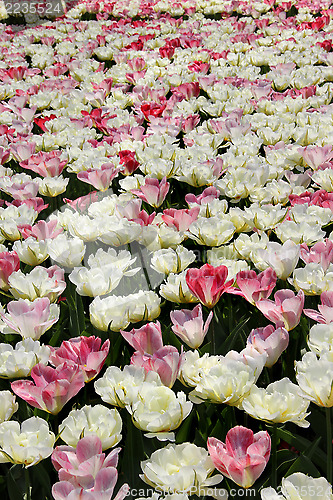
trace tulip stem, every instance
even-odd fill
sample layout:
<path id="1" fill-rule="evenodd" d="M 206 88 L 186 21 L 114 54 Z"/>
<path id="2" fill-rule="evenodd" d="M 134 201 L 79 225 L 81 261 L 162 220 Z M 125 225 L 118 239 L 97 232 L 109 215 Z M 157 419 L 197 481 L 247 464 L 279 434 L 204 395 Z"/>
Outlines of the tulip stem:
<path id="1" fill-rule="evenodd" d="M 329 407 L 325 408 L 326 416 L 326 422 L 327 444 L 327 479 L 329 483 L 332 483 L 333 476 L 332 472 L 332 434 L 331 413 L 331 409 L 332 408 Z"/>
<path id="2" fill-rule="evenodd" d="M 30 480 L 29 474 L 29 471 L 26 466 L 25 469 L 25 478 L 26 496 L 26 500 L 31 500 Z"/>
<path id="3" fill-rule="evenodd" d="M 213 316 L 211 324 L 210 336 L 211 344 L 211 355 L 215 355 L 216 354 L 216 350 L 215 331 L 215 323 L 218 324 L 218 319 L 215 309 L 213 315 Z"/>
<path id="4" fill-rule="evenodd" d="M 273 423 L 272 429 L 271 448 L 272 468 L 272 486 L 275 490 L 277 487 L 277 425 Z"/>

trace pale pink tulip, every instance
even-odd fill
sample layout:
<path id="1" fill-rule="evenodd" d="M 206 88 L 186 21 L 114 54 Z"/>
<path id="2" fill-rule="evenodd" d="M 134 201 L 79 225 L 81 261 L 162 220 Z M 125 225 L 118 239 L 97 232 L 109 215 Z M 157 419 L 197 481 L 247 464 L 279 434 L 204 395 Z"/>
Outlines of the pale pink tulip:
<path id="1" fill-rule="evenodd" d="M 264 315 L 268 319 L 273 322 L 277 326 L 282 326 L 284 323 L 284 327 L 289 331 L 296 327 L 299 323 L 301 314 L 304 306 L 304 293 L 301 289 L 296 296 L 292 290 L 284 289 L 276 292 L 274 296 L 274 301 L 267 299 L 262 299 L 256 302 L 256 306 Z"/>
<path id="2" fill-rule="evenodd" d="M 104 191 L 108 189 L 112 183 L 113 180 L 118 174 L 121 169 L 115 167 L 113 163 L 105 163 L 99 168 L 92 168 L 82 171 L 77 174 L 77 178 L 82 181 L 92 185 L 96 189 L 100 191 Z"/>
<path id="3" fill-rule="evenodd" d="M 162 383 L 168 387 L 172 387 L 176 380 L 182 363 L 182 356 L 174 346 L 168 345 L 161 348 L 152 355 L 146 354 L 136 351 L 131 358 L 131 364 L 142 367 L 148 372 L 153 371 L 157 372 L 161 379 Z"/>
<path id="4" fill-rule="evenodd" d="M 235 426 L 227 432 L 225 444 L 216 438 L 212 437 L 208 438 L 207 445 L 208 451 L 216 469 L 240 486 L 244 488 L 251 487 L 264 470 L 269 460 L 271 448 L 271 440 L 267 431 L 262 431 L 254 434 L 252 430 L 242 426 Z"/>
<path id="5" fill-rule="evenodd" d="M 130 191 L 147 203 L 155 208 L 159 207 L 164 201 L 169 190 L 170 185 L 165 176 L 160 182 L 155 178 L 150 178 L 146 177 L 145 182 L 139 189 L 134 189 Z"/>
<path id="6" fill-rule="evenodd" d="M 304 314 L 319 323 L 326 324 L 333 322 L 333 291 L 325 291 L 320 294 L 321 303 L 318 307 L 319 312 L 315 310 L 311 309 L 303 309 Z"/>
<path id="7" fill-rule="evenodd" d="M 93 336 L 87 337 L 82 336 L 80 337 L 72 338 L 67 341 L 63 341 L 59 348 L 54 349 L 49 359 L 50 363 L 55 366 L 59 366 L 65 362 L 79 367 L 84 373 L 86 382 L 92 380 L 101 370 L 108 354 L 110 346 L 110 341 L 107 339 L 101 347 L 101 338 Z"/>
<path id="8" fill-rule="evenodd" d="M 205 263 L 200 269 L 192 268 L 188 269 L 186 276 L 186 282 L 193 295 L 199 299 L 201 303 L 211 309 L 219 300 L 222 294 L 229 291 L 232 288 L 233 280 L 227 281 L 228 269 L 225 265 L 215 267 Z"/>
<path id="9" fill-rule="evenodd" d="M 257 275 L 254 270 L 244 270 L 237 273 L 236 280 L 239 290 L 235 288 L 230 291 L 234 294 L 240 295 L 252 304 L 255 304 L 259 300 L 268 298 L 271 294 L 276 284 L 277 278 L 275 271 L 271 268 L 267 268 L 266 270 Z"/>
<path id="10" fill-rule="evenodd" d="M 6 187 L 6 192 L 10 195 L 15 199 L 20 201 L 33 198 L 37 195 L 39 188 L 39 184 L 34 181 L 26 181 L 24 182 L 15 182 L 11 185 Z"/>
<path id="11" fill-rule="evenodd" d="M 121 330 L 119 331 L 123 337 L 132 347 L 138 351 L 143 354 L 147 354 L 151 355 L 163 347 L 163 343 L 160 323 L 157 320 L 156 323 L 151 322 L 138 329 L 133 329 L 128 332 Z"/>
<path id="12" fill-rule="evenodd" d="M 191 193 L 189 193 L 185 196 L 185 200 L 188 204 L 190 206 L 194 204 L 203 205 L 213 201 L 214 199 L 218 199 L 220 195 L 220 191 L 211 185 L 210 187 L 205 188 L 201 195 L 197 196 Z"/>
<path id="13" fill-rule="evenodd" d="M 196 349 L 201 346 L 208 331 L 209 326 L 213 316 L 213 311 L 210 312 L 205 323 L 204 324 L 202 313 L 202 307 L 200 303 L 192 310 L 186 309 L 171 311 L 170 317 L 173 324 L 172 331 L 184 342 L 192 349 Z"/>
<path id="14" fill-rule="evenodd" d="M 190 225 L 196 220 L 197 220 L 200 209 L 199 207 L 195 207 L 191 209 L 164 209 L 162 217 L 163 221 L 165 222 L 167 226 L 176 228 L 179 231 L 183 232 L 188 230 Z"/>
<path id="15" fill-rule="evenodd" d="M 94 487 L 90 490 L 86 490 L 82 488 L 77 488 L 67 481 L 62 481 L 54 484 L 52 488 L 52 493 L 54 500 L 111 500 L 114 489 L 109 487 L 112 477 L 112 473 L 108 472 L 109 468 L 101 471 L 98 477 L 95 481 Z M 130 490 L 128 485 L 124 484 L 119 490 L 117 494 L 114 498 L 114 500 L 122 500 L 128 496 Z"/>
<path id="16" fill-rule="evenodd" d="M 8 290 L 10 286 L 8 282 L 8 279 L 12 273 L 18 271 L 20 268 L 20 262 L 18 254 L 14 251 L 9 252 L 0 252 L 0 288 L 4 290 Z"/>
<path id="17" fill-rule="evenodd" d="M 24 238 L 32 237 L 38 240 L 38 241 L 42 241 L 48 239 L 53 239 L 60 234 L 64 230 L 61 228 L 57 228 L 57 224 L 58 224 L 57 220 L 51 220 L 47 222 L 41 220 L 32 226 L 28 225 L 24 226 L 18 226 L 23 237 Z"/>
<path id="18" fill-rule="evenodd" d="M 0 165 L 2 165 L 9 159 L 10 155 L 10 151 L 8 148 L 7 150 L 0 146 Z"/>
<path id="19" fill-rule="evenodd" d="M 31 156 L 27 159 L 20 162 L 20 166 L 27 169 L 31 170 L 43 177 L 57 177 L 62 173 L 63 169 L 67 162 L 67 160 L 61 160 L 60 157 L 62 152 L 58 150 L 52 150 L 54 151 L 47 152 L 41 151 Z"/>
<path id="20" fill-rule="evenodd" d="M 253 346 L 259 353 L 267 355 L 265 366 L 270 367 L 274 365 L 283 351 L 287 348 L 289 341 L 289 332 L 283 327 L 276 328 L 272 325 L 268 325 L 268 326 L 255 329 L 252 330 L 247 340 L 247 345 Z"/>
<path id="21" fill-rule="evenodd" d="M 52 325 L 58 321 L 59 315 L 59 307 L 54 304 L 50 305 L 50 300 L 46 297 L 42 298 L 38 298 L 31 302 L 20 298 L 20 299 L 7 303 L 7 314 L 2 310 L 0 310 L 0 315 L 3 322 L 9 327 L 12 332 L 16 332 L 24 338 L 31 338 L 34 340 L 38 340 Z"/>
<path id="22" fill-rule="evenodd" d="M 84 373 L 80 368 L 71 364 L 64 363 L 54 368 L 39 363 L 32 368 L 31 375 L 34 382 L 26 380 L 18 380 L 11 383 L 12 391 L 32 406 L 53 414 L 57 414 L 70 399 L 76 395 L 85 384 L 85 378 Z"/>
<path id="23" fill-rule="evenodd" d="M 306 264 L 311 263 L 319 263 L 322 267 L 325 272 L 331 263 L 333 263 L 333 241 L 327 238 L 323 241 L 318 241 L 310 248 L 303 242 L 300 247 L 300 257 Z"/>
<path id="24" fill-rule="evenodd" d="M 90 435 L 79 440 L 76 449 L 69 446 L 57 446 L 53 452 L 51 458 L 53 464 L 58 473 L 60 481 L 53 486 L 52 493 L 55 500 L 62 500 L 69 499 L 76 500 L 80 499 L 93 500 L 110 500 L 112 496 L 114 488 L 117 482 L 118 476 L 116 467 L 118 462 L 118 454 L 121 448 L 116 448 L 106 456 L 102 451 L 102 443 L 98 436 L 94 435 Z M 123 500 L 127 493 L 129 488 L 126 483 L 119 491 L 114 500 Z"/>
<path id="25" fill-rule="evenodd" d="M 190 115 L 183 119 L 181 123 L 181 130 L 186 134 L 187 134 L 193 130 L 198 124 L 200 121 L 200 115 L 198 114 L 192 114 L 194 115 Z"/>
<path id="26" fill-rule="evenodd" d="M 35 154 L 36 144 L 33 142 L 18 142 L 10 144 L 10 149 L 15 159 L 20 162 L 27 160 L 33 155 Z"/>
<path id="27" fill-rule="evenodd" d="M 302 156 L 306 164 L 314 170 L 318 170 L 321 165 L 329 161 L 333 158 L 332 145 L 318 146 L 311 145 L 304 148 L 300 148 L 298 151 Z"/>

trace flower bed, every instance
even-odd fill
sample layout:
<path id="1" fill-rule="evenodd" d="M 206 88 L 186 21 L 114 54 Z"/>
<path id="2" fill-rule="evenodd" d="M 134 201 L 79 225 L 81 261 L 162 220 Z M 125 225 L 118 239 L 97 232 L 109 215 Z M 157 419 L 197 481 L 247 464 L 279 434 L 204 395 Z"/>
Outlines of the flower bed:
<path id="1" fill-rule="evenodd" d="M 282 499 L 332 498 L 333 273 L 333 69 L 332 10 L 328 1 L 277 2 L 190 0 L 186 2 L 152 1 L 71 2 L 66 15 L 33 27 L 0 24 L 0 204 L 0 290 L 3 301 L 0 313 L 0 491 L 6 499 L 79 499 L 168 498 L 186 500 L 190 497 Z"/>

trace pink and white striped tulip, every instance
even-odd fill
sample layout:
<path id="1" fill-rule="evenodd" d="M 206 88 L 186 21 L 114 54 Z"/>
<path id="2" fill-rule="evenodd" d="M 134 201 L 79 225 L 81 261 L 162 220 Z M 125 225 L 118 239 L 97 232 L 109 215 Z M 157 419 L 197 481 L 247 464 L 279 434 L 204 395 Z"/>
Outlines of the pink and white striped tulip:
<path id="1" fill-rule="evenodd" d="M 30 338 L 37 341 L 46 331 L 50 329 L 52 325 L 58 321 L 60 312 L 59 306 L 55 304 L 51 304 L 49 298 L 44 297 L 35 299 L 35 301 L 31 302 L 25 299 L 19 299 L 16 301 L 12 301 L 7 304 L 7 314 L 0 308 L 0 314 L 1 318 L 8 328 L 8 332 L 6 328 L 4 333 L 17 333 L 23 337 L 21 338 Z"/>
<path id="2" fill-rule="evenodd" d="M 192 268 L 188 269 L 186 275 L 186 282 L 193 295 L 199 299 L 201 303 L 209 308 L 213 308 L 220 298 L 223 293 L 228 292 L 232 289 L 233 280 L 226 281 L 228 274 L 228 269 L 225 265 L 215 267 L 205 263 L 200 269 Z"/>
<path id="3" fill-rule="evenodd" d="M 270 367 L 274 365 L 283 351 L 287 348 L 289 341 L 289 332 L 283 327 L 276 328 L 272 325 L 268 325 L 268 326 L 255 329 L 252 330 L 247 340 L 247 345 L 253 346 L 259 353 L 267 355 L 265 366 Z"/>
<path id="4" fill-rule="evenodd" d="M 319 312 L 315 310 L 311 309 L 303 309 L 304 314 L 319 323 L 326 324 L 333 322 L 333 291 L 325 291 L 320 294 L 321 303 L 318 307 Z"/>
<path id="5" fill-rule="evenodd" d="M 131 192 L 140 198 L 147 203 L 155 208 L 159 207 L 164 201 L 169 190 L 170 185 L 164 176 L 160 183 L 157 178 L 150 178 L 146 177 L 144 184 L 140 186 L 140 189 L 132 189 Z"/>
<path id="6" fill-rule="evenodd" d="M 279 327 L 283 325 L 289 331 L 296 327 L 299 323 L 304 304 L 304 300 L 305 298 L 304 293 L 301 289 L 296 296 L 292 290 L 284 289 L 276 292 L 274 296 L 274 301 L 267 299 L 262 299 L 256 302 L 256 306 L 264 315 L 268 319 L 274 323 Z"/>
<path id="7" fill-rule="evenodd" d="M 85 376 L 85 383 L 96 377 L 101 370 L 108 354 L 110 345 L 109 339 L 106 340 L 101 347 L 101 338 L 93 336 L 87 337 L 82 336 L 80 337 L 72 338 L 67 341 L 63 341 L 59 348 L 51 348 L 53 351 L 49 359 L 50 363 L 56 366 L 58 366 L 64 363 L 71 364 L 74 366 L 78 366 L 83 372 Z"/>
<path id="8" fill-rule="evenodd" d="M 274 270 L 269 267 L 264 271 L 257 275 L 254 270 L 244 270 L 237 273 L 236 280 L 239 290 L 233 288 L 230 293 L 242 296 L 252 304 L 255 304 L 259 300 L 268 298 L 272 292 L 276 284 L 277 276 Z"/>
<path id="9" fill-rule="evenodd" d="M 171 328 L 176 335 L 192 349 L 195 349 L 201 346 L 208 331 L 209 326 L 213 316 L 213 311 L 210 312 L 205 323 L 203 322 L 202 307 L 200 303 L 191 310 L 186 309 L 171 311 L 170 316 L 173 325 Z"/>
<path id="10" fill-rule="evenodd" d="M 20 260 L 18 254 L 14 251 L 10 252 L 0 252 L 0 289 L 7 291 L 10 287 L 8 279 L 12 273 L 18 271 L 20 267 Z"/>
<path id="11" fill-rule="evenodd" d="M 58 177 L 62 172 L 68 160 L 61 160 L 61 151 L 55 150 L 48 152 L 40 151 L 36 154 L 32 155 L 26 159 L 20 162 L 20 167 L 31 170 L 43 177 Z"/>
<path id="12" fill-rule="evenodd" d="M 80 498 L 90 500 L 110 500 L 118 478 L 118 474 L 116 468 L 118 461 L 118 455 L 120 447 L 110 452 L 107 457 L 102 451 L 102 443 L 98 436 L 91 435 L 83 438 L 77 444 L 76 449 L 68 446 L 57 446 L 53 452 L 51 458 L 53 464 L 58 473 L 60 481 L 53 486 L 52 493 L 55 500 L 76 500 Z M 119 491 L 114 500 L 122 500 L 127 494 L 129 488 L 126 483 Z"/>
<path id="13" fill-rule="evenodd" d="M 155 324 L 151 322 L 138 329 L 133 329 L 128 332 L 121 330 L 119 331 L 124 338 L 132 347 L 138 351 L 143 354 L 147 354 L 151 355 L 163 347 L 163 342 L 160 323 L 157 320 Z"/>
<path id="14" fill-rule="evenodd" d="M 161 380 L 164 385 L 171 388 L 175 382 L 179 373 L 181 366 L 183 357 L 174 346 L 168 345 L 161 348 L 152 355 L 146 354 L 136 351 L 131 358 L 131 364 L 144 368 L 146 372 L 155 371 L 159 375 Z"/>
<path id="15" fill-rule="evenodd" d="M 91 185 L 96 189 L 100 191 L 104 191 L 108 189 L 112 183 L 113 180 L 118 174 L 121 169 L 115 167 L 113 163 L 107 163 L 98 168 L 92 168 L 82 171 L 77 174 L 77 178 L 82 181 Z"/>
<path id="16" fill-rule="evenodd" d="M 325 272 L 333 261 L 333 241 L 327 238 L 323 241 L 319 241 L 310 248 L 303 242 L 300 247 L 300 257 L 306 264 L 311 263 L 317 263 L 321 265 Z"/>
<path id="17" fill-rule="evenodd" d="M 12 391 L 32 406 L 43 410 L 52 414 L 57 414 L 70 399 L 76 395 L 85 384 L 85 376 L 83 371 L 78 367 L 72 364 L 64 363 L 54 368 L 39 363 L 32 368 L 31 375 L 33 381 L 23 380 L 14 381 L 11 384 Z"/>
<path id="18" fill-rule="evenodd" d="M 262 431 L 254 434 L 252 430 L 242 426 L 235 426 L 227 432 L 225 444 L 216 438 L 209 437 L 207 443 L 208 452 L 217 470 L 232 480 L 238 485 L 244 488 L 248 488 L 252 486 L 264 470 L 269 460 L 271 448 L 271 440 L 267 431 Z"/>

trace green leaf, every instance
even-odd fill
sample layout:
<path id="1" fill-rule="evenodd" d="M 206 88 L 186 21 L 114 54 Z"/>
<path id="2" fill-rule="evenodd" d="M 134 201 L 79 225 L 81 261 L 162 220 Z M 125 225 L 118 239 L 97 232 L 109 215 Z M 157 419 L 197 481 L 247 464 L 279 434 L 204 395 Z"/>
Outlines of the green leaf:
<path id="1" fill-rule="evenodd" d="M 24 500 L 25 492 L 25 480 L 23 472 L 22 467 L 18 465 L 13 465 L 9 470 L 7 474 L 7 487 L 9 498 L 11 500 Z"/>
<path id="2" fill-rule="evenodd" d="M 194 415 L 194 414 L 193 410 L 183 422 L 176 434 L 176 438 L 175 442 L 178 444 L 188 441 L 189 441 L 189 437 L 191 430 L 192 422 Z"/>
<path id="3" fill-rule="evenodd" d="M 284 440 L 290 445 L 295 447 L 298 451 L 305 452 L 310 447 L 312 443 L 308 440 L 295 434 L 293 434 L 287 430 L 278 427 L 277 433 L 279 438 Z M 324 471 L 326 470 L 326 454 L 320 449 L 316 448 L 313 452 L 313 462 L 318 466 Z"/>
<path id="4" fill-rule="evenodd" d="M 303 455 L 299 456 L 288 470 L 285 475 L 286 477 L 296 472 L 301 472 L 309 475 L 316 478 L 321 476 L 321 474 L 312 462 L 307 456 Z"/>

